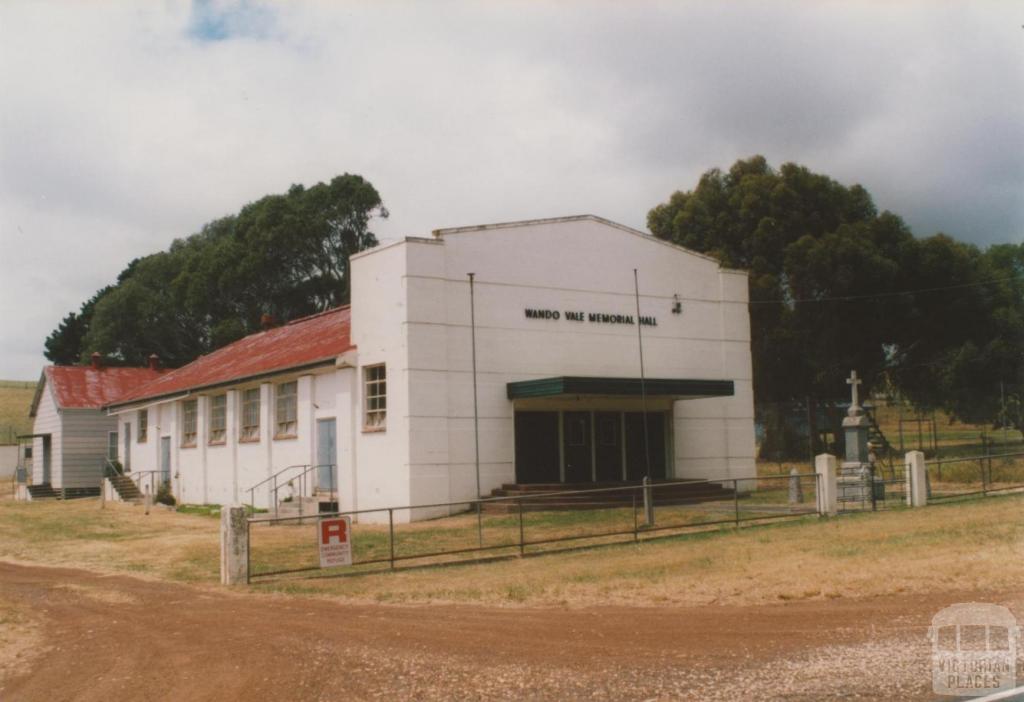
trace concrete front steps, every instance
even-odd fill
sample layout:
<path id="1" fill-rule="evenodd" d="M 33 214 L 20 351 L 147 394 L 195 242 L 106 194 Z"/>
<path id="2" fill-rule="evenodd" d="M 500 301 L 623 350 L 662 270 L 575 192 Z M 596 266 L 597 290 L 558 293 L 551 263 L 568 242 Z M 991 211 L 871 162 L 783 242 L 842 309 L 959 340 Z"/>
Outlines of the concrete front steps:
<path id="1" fill-rule="evenodd" d="M 638 508 L 643 508 L 643 491 L 637 488 L 641 483 L 637 481 L 589 483 L 506 484 L 492 491 L 491 497 L 521 497 L 523 511 L 608 509 L 613 508 L 631 508 L 635 502 Z M 652 500 L 656 506 L 679 505 L 734 499 L 734 490 L 715 483 L 696 481 L 652 481 Z M 483 503 L 483 511 L 489 513 L 514 513 L 518 511 L 520 500 L 512 499 L 499 502 Z M 545 496 L 541 493 L 569 493 L 576 491 L 613 488 L 605 492 L 574 494 L 564 494 Z"/>
<path id="2" fill-rule="evenodd" d="M 27 486 L 27 490 L 30 500 L 58 499 L 60 495 L 52 486 L 50 483 L 42 483 Z"/>
<path id="3" fill-rule="evenodd" d="M 329 495 L 319 494 L 309 497 L 297 497 L 287 501 L 279 502 L 276 516 L 280 518 L 290 517 L 315 516 L 321 513 L 329 513 L 336 512 L 338 508 L 337 501 Z"/>

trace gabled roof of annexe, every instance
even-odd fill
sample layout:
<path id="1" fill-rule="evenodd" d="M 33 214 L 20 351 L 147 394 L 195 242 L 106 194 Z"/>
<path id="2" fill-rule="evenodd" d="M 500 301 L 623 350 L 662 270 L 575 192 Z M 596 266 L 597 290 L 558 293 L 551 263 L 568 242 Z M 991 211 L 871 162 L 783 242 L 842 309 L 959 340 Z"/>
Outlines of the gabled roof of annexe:
<path id="1" fill-rule="evenodd" d="M 30 411 L 30 416 L 36 416 L 44 384 L 49 386 L 54 401 L 59 409 L 100 409 L 120 397 L 159 378 L 165 371 L 134 367 L 114 367 L 106 366 L 98 368 L 91 365 L 85 366 L 48 366 L 43 370 Z"/>
<path id="2" fill-rule="evenodd" d="M 333 363 L 336 357 L 353 347 L 350 338 L 350 308 L 346 305 L 292 321 L 281 326 L 250 335 L 197 359 L 182 367 L 168 372 L 160 378 L 118 398 L 107 405 L 112 408 L 250 380 L 270 375 Z"/>

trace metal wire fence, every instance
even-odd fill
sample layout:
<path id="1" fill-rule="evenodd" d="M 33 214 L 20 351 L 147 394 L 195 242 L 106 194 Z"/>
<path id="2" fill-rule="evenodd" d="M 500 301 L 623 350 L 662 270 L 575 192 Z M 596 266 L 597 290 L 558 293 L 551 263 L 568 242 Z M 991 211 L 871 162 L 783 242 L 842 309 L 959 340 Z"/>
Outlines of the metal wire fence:
<path id="1" fill-rule="evenodd" d="M 740 479 L 677 481 L 572 491 L 528 492 L 507 497 L 285 517 L 258 516 L 248 521 L 250 581 L 296 574 L 338 575 L 413 565 L 424 565 L 528 555 L 559 550 L 647 539 L 691 530 L 712 529 L 818 514 L 818 476 L 812 473 Z M 352 566 L 320 569 L 317 530 L 320 517 L 351 516 Z"/>
<path id="2" fill-rule="evenodd" d="M 1020 489 L 1024 489 L 1024 451 L 1001 453 L 986 453 L 974 456 L 940 459 L 926 462 L 929 501 L 938 501 L 966 496 L 983 495 Z"/>

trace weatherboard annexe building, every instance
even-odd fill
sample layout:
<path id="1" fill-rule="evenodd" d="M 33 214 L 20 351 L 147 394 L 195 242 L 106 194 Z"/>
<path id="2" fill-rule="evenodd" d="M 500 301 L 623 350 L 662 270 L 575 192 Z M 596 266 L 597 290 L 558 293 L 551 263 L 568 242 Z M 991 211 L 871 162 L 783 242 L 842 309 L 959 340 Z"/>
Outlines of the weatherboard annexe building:
<path id="1" fill-rule="evenodd" d="M 32 485 L 27 495 L 49 495 L 50 491 L 65 496 L 97 494 L 106 460 L 117 453 L 120 441 L 131 442 L 131 436 L 118 434 L 118 422 L 102 408 L 118 397 L 159 377 L 161 373 L 153 359 L 149 368 L 113 367 L 104 366 L 98 354 L 93 354 L 91 366 L 47 366 L 41 374 L 29 412 L 33 422 L 32 435 L 18 438 L 32 443 L 31 471 Z"/>
<path id="2" fill-rule="evenodd" d="M 162 470 L 180 501 L 221 504 L 248 501 L 248 489 L 289 465 L 332 465 L 312 472 L 322 487 L 336 486 L 341 511 L 453 502 L 477 496 L 469 272 L 474 274 L 481 491 L 485 494 L 505 483 L 586 483 L 637 480 L 647 473 L 637 327 L 643 335 L 648 440 L 652 478 L 749 478 L 755 475 L 753 397 L 746 273 L 722 268 L 717 261 L 615 223 L 590 215 L 439 230 L 430 238 L 408 238 L 359 253 L 351 258 L 351 305 L 253 335 L 199 359 L 118 400 L 108 409 L 136 440 L 130 446 L 132 470 Z M 447 514 L 447 507 L 396 512 L 396 519 L 419 519 Z M 270 506 L 267 490 L 255 493 L 257 506 Z M 639 315 L 634 290 L 634 268 L 638 271 Z"/>

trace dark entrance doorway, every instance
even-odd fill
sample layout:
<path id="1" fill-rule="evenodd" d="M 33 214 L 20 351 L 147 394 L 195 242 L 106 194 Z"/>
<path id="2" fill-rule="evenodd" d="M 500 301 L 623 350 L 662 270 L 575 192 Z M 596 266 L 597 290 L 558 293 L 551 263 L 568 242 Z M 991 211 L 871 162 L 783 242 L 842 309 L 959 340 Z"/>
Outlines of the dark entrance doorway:
<path id="1" fill-rule="evenodd" d="M 564 422 L 563 434 L 564 440 L 565 483 L 592 482 L 591 412 L 563 412 Z"/>
<path id="2" fill-rule="evenodd" d="M 42 438 L 42 446 L 43 450 L 42 461 L 42 484 L 49 484 L 51 480 L 52 443 L 50 435 L 44 435 Z"/>
<path id="3" fill-rule="evenodd" d="M 521 483 L 560 483 L 560 468 L 558 412 L 515 412 L 515 462 L 516 482 Z"/>
<path id="4" fill-rule="evenodd" d="M 570 483 L 615 482 L 624 480 L 639 481 L 647 474 L 644 435 L 644 414 L 640 412 L 596 411 L 517 411 L 514 416 L 515 436 L 515 471 L 517 483 Z M 667 475 L 668 456 L 667 412 L 647 412 L 647 439 L 649 443 L 651 479 L 664 479 Z"/>
<path id="5" fill-rule="evenodd" d="M 627 480 L 642 480 L 647 474 L 647 460 L 645 444 L 644 412 L 630 412 L 625 414 L 626 435 L 625 439 L 626 451 Z M 650 460 L 650 479 L 662 479 L 666 477 L 665 414 L 658 412 L 647 412 L 646 429 Z"/>
<path id="6" fill-rule="evenodd" d="M 596 478 L 597 482 L 616 481 L 621 481 L 623 477 L 622 413 L 616 412 L 595 412 L 595 456 Z"/>

